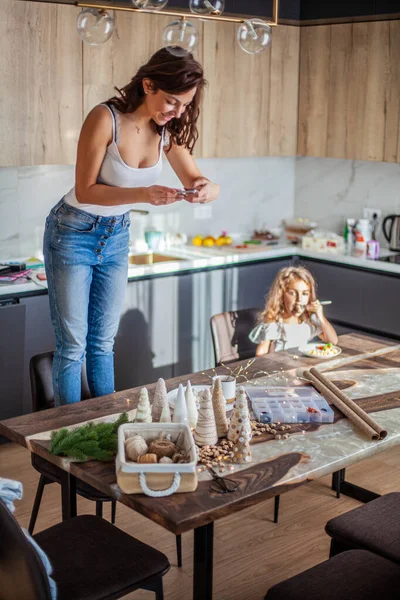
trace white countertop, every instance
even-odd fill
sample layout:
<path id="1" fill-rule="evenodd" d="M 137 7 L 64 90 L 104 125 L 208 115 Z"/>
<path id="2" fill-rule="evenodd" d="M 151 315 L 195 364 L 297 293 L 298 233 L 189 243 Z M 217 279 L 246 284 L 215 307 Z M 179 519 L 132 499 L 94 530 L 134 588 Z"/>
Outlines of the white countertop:
<path id="1" fill-rule="evenodd" d="M 211 268 L 221 268 L 259 261 L 296 256 L 343 265 L 347 265 L 361 269 L 373 270 L 379 273 L 392 273 L 400 275 L 400 264 L 358 258 L 341 254 L 321 253 L 305 250 L 292 245 L 283 244 L 264 248 L 235 250 L 235 248 L 219 247 L 208 248 L 187 246 L 181 248 L 169 249 L 159 254 L 176 256 L 180 260 L 157 263 L 153 265 L 130 265 L 127 276 L 130 281 L 145 277 L 177 274 L 188 271 L 199 271 Z M 37 280 L 33 270 L 32 281 L 24 283 L 0 284 L 0 297 L 4 298 L 24 294 L 34 294 L 47 289 L 46 282 Z M 393 253 L 383 249 L 380 256 L 387 256 Z"/>

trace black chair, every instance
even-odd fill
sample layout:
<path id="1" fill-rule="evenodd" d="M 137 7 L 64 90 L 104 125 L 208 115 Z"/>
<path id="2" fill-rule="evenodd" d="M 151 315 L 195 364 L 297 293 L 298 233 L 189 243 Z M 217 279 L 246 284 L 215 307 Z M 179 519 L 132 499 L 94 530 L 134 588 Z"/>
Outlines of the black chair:
<path id="1" fill-rule="evenodd" d="M 400 492 L 393 492 L 380 497 L 330 520 L 326 526 L 326 531 L 332 539 L 330 552 L 331 557 L 351 549 L 364 549 L 400 564 Z"/>
<path id="2" fill-rule="evenodd" d="M 31 357 L 30 365 L 30 375 L 32 398 L 32 412 L 42 411 L 54 407 L 54 392 L 52 380 L 52 371 L 54 352 L 48 352 Z M 31 458 L 32 466 L 41 474 L 37 489 L 28 529 L 31 535 L 34 529 L 45 485 L 56 482 L 62 485 L 64 471 L 36 454 L 32 453 Z M 116 513 L 116 501 L 100 492 L 81 480 L 77 479 L 76 484 L 76 490 L 79 495 L 89 500 L 96 502 L 96 516 L 103 517 L 103 502 L 111 502 L 111 521 L 115 525 Z M 85 400 L 91 397 L 86 375 L 86 370 L 83 365 L 81 381 L 81 399 Z M 176 535 L 177 567 L 182 567 L 182 540 L 181 535 Z M 68 511 L 63 507 L 63 519 Z"/>
<path id="3" fill-rule="evenodd" d="M 256 345 L 247 337 L 256 324 L 260 309 L 250 308 L 216 314 L 212 316 L 210 321 L 214 352 L 215 361 L 215 365 L 228 364 L 235 361 L 251 358 L 255 356 Z"/>
<path id="4" fill-rule="evenodd" d="M 235 361 L 249 359 L 255 357 L 256 345 L 247 337 L 256 324 L 261 309 L 250 308 L 216 314 L 211 317 L 210 322 L 214 352 L 215 364 L 216 367 L 222 364 L 228 364 Z M 274 523 L 278 523 L 279 513 L 280 496 L 275 496 L 274 501 Z"/>
<path id="5" fill-rule="evenodd" d="M 48 352 L 31 357 L 30 363 L 30 375 L 32 398 L 32 412 L 42 411 L 54 407 L 54 393 L 52 380 L 53 352 Z M 37 489 L 28 529 L 29 533 L 33 533 L 45 485 L 57 482 L 61 485 L 63 470 L 41 457 L 32 452 L 31 457 L 32 466 L 41 474 Z M 111 502 L 111 522 L 115 524 L 116 512 L 116 501 L 100 492 L 86 483 L 78 479 L 76 486 L 77 494 L 89 500 L 96 502 L 96 516 L 103 517 L 103 502 Z M 81 381 L 81 399 L 85 400 L 91 397 L 84 366 L 83 365 Z"/>
<path id="6" fill-rule="evenodd" d="M 120 598 L 137 589 L 146 589 L 154 592 L 157 600 L 163 600 L 163 583 L 162 578 L 168 571 L 170 567 L 167 556 L 132 537 L 101 518 L 89 514 L 64 521 L 37 534 L 34 539 L 47 555 L 53 567 L 52 577 L 56 583 L 58 600 L 111 600 Z M 51 600 L 50 588 L 47 575 L 39 554 L 26 537 L 18 523 L 2 501 L 0 501 L 0 548 L 1 600 Z"/>
<path id="7" fill-rule="evenodd" d="M 400 576 L 400 566 L 375 554 L 362 550 L 353 550 L 334 557 L 322 563 L 272 587 L 265 596 L 265 600 L 375 600 L 380 597 L 386 600 L 398 600 L 399 596 Z"/>

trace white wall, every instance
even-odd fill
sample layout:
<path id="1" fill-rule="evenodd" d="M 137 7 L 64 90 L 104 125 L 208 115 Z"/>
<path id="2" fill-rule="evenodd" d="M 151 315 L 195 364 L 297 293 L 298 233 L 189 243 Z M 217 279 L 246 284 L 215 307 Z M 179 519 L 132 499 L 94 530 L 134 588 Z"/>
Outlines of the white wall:
<path id="1" fill-rule="evenodd" d="M 162 208 L 138 204 L 136 208 L 143 208 L 158 216 L 153 219 L 157 225 L 190 234 L 219 234 L 223 229 L 232 232 L 248 232 L 264 224 L 270 227 L 278 226 L 282 218 L 292 216 L 294 211 L 295 158 L 283 158 L 263 157 L 259 158 L 217 159 L 201 159 L 196 162 L 205 176 L 221 184 L 221 196 L 212 206 L 212 219 L 194 220 L 193 206 L 185 202 Z M 0 168 L 0 259 L 31 256 L 40 247 L 45 219 L 51 207 L 74 185 L 74 168 L 69 166 L 49 166 L 10 168 Z M 181 187 L 169 164 L 164 163 L 164 171 L 159 184 Z"/>
<path id="2" fill-rule="evenodd" d="M 400 164 L 382 163 L 370 161 L 357 161 L 326 158 L 328 159 L 304 157 L 296 159 L 295 180 L 295 216 L 307 217 L 317 221 L 321 228 L 343 234 L 345 219 L 349 217 L 362 218 L 364 207 L 378 208 L 382 209 L 382 216 L 395 213 L 400 215 Z M 387 244 L 380 232 L 379 239 L 386 248 Z"/>

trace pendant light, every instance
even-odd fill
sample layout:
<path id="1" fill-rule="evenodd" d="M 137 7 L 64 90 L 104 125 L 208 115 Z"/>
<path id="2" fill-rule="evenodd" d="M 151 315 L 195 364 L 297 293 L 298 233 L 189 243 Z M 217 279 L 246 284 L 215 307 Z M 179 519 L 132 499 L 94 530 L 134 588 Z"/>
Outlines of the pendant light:
<path id="1" fill-rule="evenodd" d="M 114 19 L 111 13 L 107 12 L 108 11 L 92 8 L 86 8 L 77 16 L 77 27 L 79 35 L 83 41 L 91 45 L 99 45 L 106 42 L 112 35 L 114 28 Z"/>
<path id="2" fill-rule="evenodd" d="M 189 6 L 192 13 L 197 14 L 206 15 L 204 14 L 215 15 L 219 15 L 223 12 L 225 5 L 225 0 L 189 0 Z"/>
<path id="3" fill-rule="evenodd" d="M 166 26 L 163 33 L 163 43 L 170 53 L 176 56 L 183 56 L 188 52 L 192 53 L 198 45 L 199 34 L 197 28 L 185 18 L 177 20 L 173 21 Z"/>
<path id="4" fill-rule="evenodd" d="M 270 45 L 272 38 L 272 29 L 268 23 L 260 19 L 250 19 L 239 25 L 237 32 L 237 38 L 239 45 L 244 52 L 255 55 L 265 50 Z"/>

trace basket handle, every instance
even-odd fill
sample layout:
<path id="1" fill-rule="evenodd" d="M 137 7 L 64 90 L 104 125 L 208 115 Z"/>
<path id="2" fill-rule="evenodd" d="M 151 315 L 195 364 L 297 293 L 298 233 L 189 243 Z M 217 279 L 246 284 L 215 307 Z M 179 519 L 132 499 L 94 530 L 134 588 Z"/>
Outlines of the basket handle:
<path id="1" fill-rule="evenodd" d="M 144 494 L 153 497 L 163 497 L 171 495 L 177 491 L 179 487 L 180 483 L 181 477 L 180 473 L 175 473 L 172 484 L 169 488 L 162 490 L 151 490 L 147 485 L 146 478 L 146 474 L 143 472 L 139 472 L 139 482 L 141 487 Z"/>

